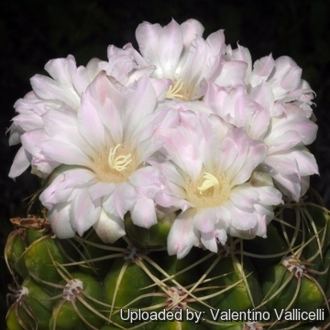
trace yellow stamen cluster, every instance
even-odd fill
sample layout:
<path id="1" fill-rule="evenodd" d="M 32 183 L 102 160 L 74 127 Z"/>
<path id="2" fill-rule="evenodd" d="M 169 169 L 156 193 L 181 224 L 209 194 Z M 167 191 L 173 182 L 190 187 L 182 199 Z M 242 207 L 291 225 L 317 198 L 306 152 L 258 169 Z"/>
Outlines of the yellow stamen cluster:
<path id="1" fill-rule="evenodd" d="M 203 176 L 204 181 L 202 185 L 198 187 L 197 187 L 201 196 L 205 190 L 206 191 L 211 188 L 214 187 L 214 191 L 213 194 L 217 194 L 215 193 L 219 192 L 219 182 L 217 178 L 213 175 L 211 173 L 205 172 Z"/>
<path id="2" fill-rule="evenodd" d="M 122 144 L 119 144 L 114 147 L 110 148 L 110 151 L 106 150 L 95 158 L 94 159 L 94 171 L 101 181 L 111 182 L 115 183 L 119 183 L 127 180 L 128 176 L 134 171 L 136 170 L 136 165 L 134 157 L 132 153 Z"/>
<path id="3" fill-rule="evenodd" d="M 184 84 L 181 79 L 177 79 L 179 80 L 175 80 L 174 84 L 172 84 L 168 90 L 165 95 L 166 98 L 171 99 L 178 99 L 187 101 L 189 98 L 187 94 L 188 93 L 185 93 L 183 88 L 184 86 Z"/>
<path id="4" fill-rule="evenodd" d="M 117 149 L 121 146 L 120 145 L 119 143 L 115 148 L 111 148 L 109 154 L 108 161 L 110 168 L 111 168 L 119 172 L 120 172 L 126 169 L 128 165 L 132 162 L 132 154 L 129 154 L 125 156 L 124 155 L 120 155 L 116 157 L 115 157 Z"/>
<path id="5" fill-rule="evenodd" d="M 186 181 L 186 190 L 188 199 L 198 208 L 214 207 L 220 205 L 228 199 L 231 189 L 230 184 L 228 178 L 224 174 L 218 175 L 214 175 L 210 173 L 205 171 L 201 177 L 197 181 L 193 181 L 190 179 Z"/>

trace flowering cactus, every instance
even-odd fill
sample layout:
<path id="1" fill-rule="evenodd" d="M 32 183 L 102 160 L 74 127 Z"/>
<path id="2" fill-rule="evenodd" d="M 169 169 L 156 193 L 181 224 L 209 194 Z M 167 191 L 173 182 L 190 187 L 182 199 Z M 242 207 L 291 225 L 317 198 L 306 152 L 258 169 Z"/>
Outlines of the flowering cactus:
<path id="1" fill-rule="evenodd" d="M 318 173 L 316 160 L 306 147 L 315 140 L 317 128 L 312 111 L 313 91 L 301 77 L 301 70 L 291 58 L 283 56 L 276 60 L 270 55 L 253 62 L 248 49 L 239 45 L 234 49 L 226 44 L 223 29 L 203 39 L 203 27 L 198 21 L 191 19 L 180 25 L 173 20 L 165 27 L 144 22 L 137 27 L 136 34 L 140 53 L 128 44 L 121 49 L 109 45 L 107 61 L 93 59 L 84 67 L 77 67 L 73 56 L 49 61 L 45 68 L 51 77 L 36 75 L 31 80 L 33 90 L 15 104 L 17 114 L 10 128 L 10 144 L 21 144 L 8 176 L 15 178 L 31 166 L 31 172 L 45 180 L 39 202 L 47 211 L 47 220 L 56 239 L 44 232 L 27 241 L 26 235 L 34 236 L 32 228 L 20 228 L 7 240 L 6 257 L 9 269 L 26 280 L 16 290 L 16 300 L 7 315 L 8 329 L 26 329 L 32 326 L 39 329 L 111 329 L 137 326 L 146 329 L 191 329 L 203 319 L 198 328 L 257 329 L 268 326 L 276 328 L 288 325 L 276 313 L 304 305 L 310 311 L 328 307 L 327 300 L 327 212 L 309 191 L 309 176 Z M 215 317 L 216 310 L 252 311 L 272 311 L 268 319 L 232 319 L 225 325 Z M 150 319 L 160 307 L 170 311 L 195 311 L 194 318 L 162 323 Z M 37 290 L 28 289 L 29 285 L 40 286 L 41 294 L 48 303 L 43 319 L 29 297 L 38 300 Z M 139 309 L 135 325 L 129 313 Z M 149 312 L 149 320 L 143 319 L 143 310 Z M 315 261 L 314 268 L 304 266 Z"/>

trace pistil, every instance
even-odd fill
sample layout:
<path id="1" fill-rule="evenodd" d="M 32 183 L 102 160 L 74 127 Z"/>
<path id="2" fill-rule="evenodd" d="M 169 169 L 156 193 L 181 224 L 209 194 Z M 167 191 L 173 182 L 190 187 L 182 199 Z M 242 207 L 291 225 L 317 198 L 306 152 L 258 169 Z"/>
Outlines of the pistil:
<path id="1" fill-rule="evenodd" d="M 205 172 L 203 176 L 204 181 L 201 186 L 197 187 L 198 190 L 201 195 L 206 191 L 211 188 L 214 187 L 213 195 L 218 193 L 219 191 L 219 182 L 217 178 L 213 175 L 211 173 Z"/>

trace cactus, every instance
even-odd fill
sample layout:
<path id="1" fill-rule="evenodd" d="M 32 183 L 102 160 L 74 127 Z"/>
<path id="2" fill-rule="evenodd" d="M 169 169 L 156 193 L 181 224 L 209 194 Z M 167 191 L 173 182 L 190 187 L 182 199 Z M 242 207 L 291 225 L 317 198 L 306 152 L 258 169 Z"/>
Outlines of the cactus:
<path id="1" fill-rule="evenodd" d="M 73 56 L 49 61 L 44 67 L 51 77 L 36 75 L 31 79 L 33 90 L 14 104 L 18 113 L 9 129 L 11 144 L 22 143 L 8 175 L 14 179 L 31 165 L 33 173 L 43 179 L 39 197 L 41 213 L 11 220 L 17 228 L 9 235 L 4 258 L 13 277 L 11 301 L 7 316 L 7 329 L 87 330 L 132 329 L 156 330 L 161 329 L 268 329 L 328 327 L 330 289 L 329 278 L 330 242 L 329 217 L 320 197 L 309 186 L 309 176 L 318 173 L 316 160 L 306 147 L 315 140 L 317 128 L 312 111 L 313 91 L 301 77 L 301 70 L 291 58 L 283 56 L 275 60 L 270 54 L 253 63 L 248 49 L 238 45 L 236 49 L 224 43 L 224 33 L 222 29 L 203 39 L 203 26 L 193 18 L 180 25 L 173 20 L 165 27 L 145 22 L 138 26 L 136 33 L 140 54 L 129 43 L 121 49 L 108 47 L 108 61 L 93 59 L 84 67 L 77 67 Z"/>
<path id="2" fill-rule="evenodd" d="M 187 256 L 182 259 L 167 254 L 162 238 L 158 246 L 153 242 L 148 246 L 149 238 L 138 237 L 145 244 L 132 243 L 136 238 L 128 235 L 113 244 L 103 244 L 92 229 L 83 237 L 60 240 L 49 231 L 30 228 L 16 228 L 8 238 L 5 253 L 6 260 L 16 287 L 10 295 L 13 301 L 7 315 L 7 326 L 9 330 L 26 329 L 167 329 L 281 329 L 289 327 L 308 328 L 325 326 L 329 313 L 328 299 L 330 288 L 328 271 L 329 265 L 329 215 L 325 208 L 315 202 L 317 195 L 310 190 L 307 197 L 297 203 L 289 202 L 277 209 L 266 239 L 245 240 L 233 237 L 216 253 L 194 247 Z M 311 321 L 299 321 L 298 312 L 311 313 Z M 137 227 L 126 231 L 136 235 Z M 312 320 L 314 314 L 319 320 Z M 128 226 L 135 226 L 128 221 Z"/>

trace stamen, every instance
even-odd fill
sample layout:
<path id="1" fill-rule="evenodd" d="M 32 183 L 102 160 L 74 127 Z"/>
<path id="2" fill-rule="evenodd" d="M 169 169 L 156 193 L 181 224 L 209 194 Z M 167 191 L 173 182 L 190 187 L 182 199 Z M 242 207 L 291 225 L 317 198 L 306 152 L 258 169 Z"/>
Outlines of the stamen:
<path id="1" fill-rule="evenodd" d="M 184 84 L 181 79 L 177 79 L 174 84 L 170 86 L 169 90 L 166 92 L 165 97 L 168 98 L 172 99 L 174 98 L 183 100 L 187 100 L 187 96 L 186 98 L 182 93 L 182 89 Z"/>
<path id="2" fill-rule="evenodd" d="M 119 144 L 115 147 L 110 149 L 108 160 L 109 166 L 113 169 L 118 170 L 116 171 L 120 172 L 126 169 L 128 165 L 132 162 L 133 156 L 132 158 L 132 154 L 129 154 L 125 156 L 122 155 L 115 157 L 116 152 L 120 146 L 120 144 Z"/>
<path id="3" fill-rule="evenodd" d="M 212 187 L 214 187 L 214 194 L 218 192 L 219 190 L 219 182 L 217 178 L 213 175 L 211 173 L 205 172 L 203 176 L 204 181 L 205 180 L 201 186 L 197 187 L 199 191 L 200 194 L 204 194 L 202 193 Z"/>

